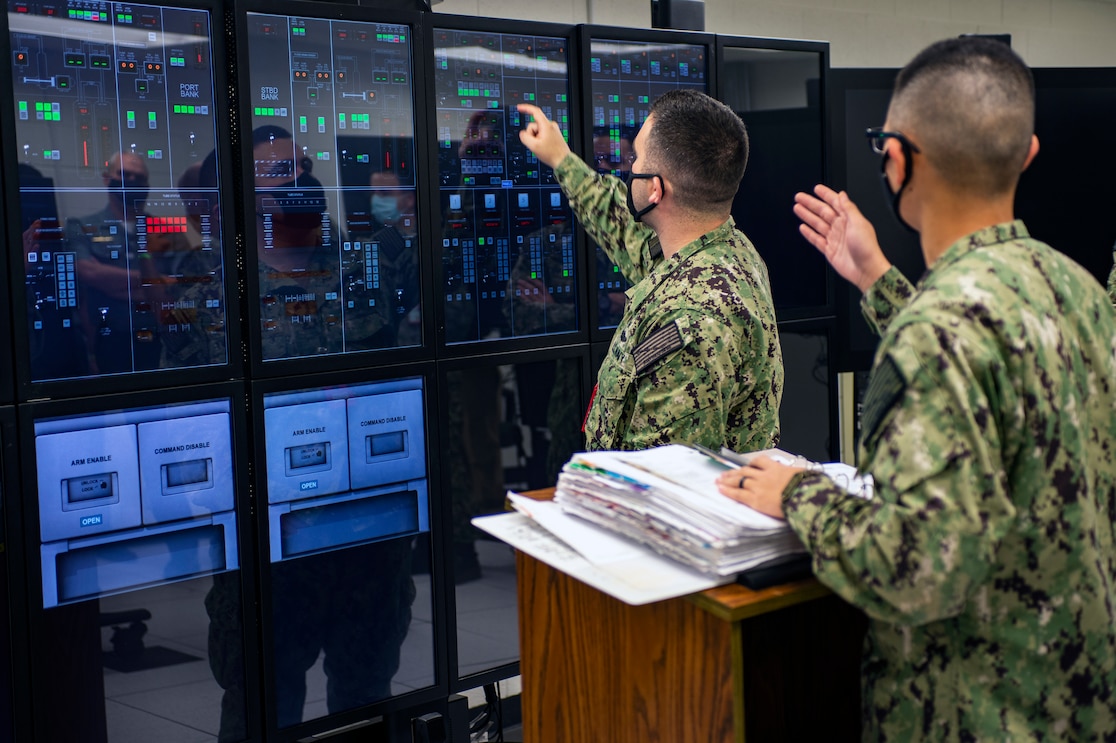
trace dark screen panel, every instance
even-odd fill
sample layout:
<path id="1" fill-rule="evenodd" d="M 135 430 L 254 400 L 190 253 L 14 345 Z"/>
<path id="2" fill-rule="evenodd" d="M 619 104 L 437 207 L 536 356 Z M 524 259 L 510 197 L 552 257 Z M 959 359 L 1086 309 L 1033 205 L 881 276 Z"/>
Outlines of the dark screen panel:
<path id="1" fill-rule="evenodd" d="M 267 558 L 264 566 L 265 672 L 272 699 L 269 724 L 284 729 L 314 721 L 316 731 L 338 726 L 325 719 L 435 684 L 433 590 L 429 572 L 430 509 L 427 411 L 429 390 L 422 376 L 352 383 L 332 383 L 319 379 L 316 385 L 290 390 L 291 380 L 278 380 L 256 397 L 262 410 L 262 437 L 256 457 L 263 463 L 260 492 L 267 496 L 262 515 Z"/>
<path id="2" fill-rule="evenodd" d="M 482 31 L 435 27 L 433 52 L 441 232 L 442 281 L 440 285 L 446 344 L 567 334 L 578 330 L 578 273 L 572 215 L 551 169 L 540 162 L 519 140 L 518 132 L 529 122 L 515 107 L 520 103 L 534 103 L 570 137 L 570 44 L 568 36 L 539 32 Z"/>
<path id="3" fill-rule="evenodd" d="M 834 110 L 831 133 L 833 145 L 833 186 L 845 190 L 875 228 L 882 249 L 889 260 L 911 281 L 917 281 L 925 267 L 917 234 L 905 229 L 893 214 L 881 180 L 881 157 L 872 151 L 863 133 L 868 128 L 884 124 L 897 70 L 879 69 L 836 69 L 831 74 L 831 99 Z M 869 368 L 878 339 L 861 315 L 859 290 L 839 277 L 836 281 L 839 324 L 839 342 L 833 359 L 839 371 L 855 371 Z"/>
<path id="4" fill-rule="evenodd" d="M 10 579 L 9 556 L 12 551 L 6 527 L 0 526 L 0 544 L 4 545 L 0 553 L 0 644 L 0 734 L 0 739 L 16 741 L 13 701 L 14 682 L 12 648 L 12 597 L 10 589 Z M 0 517 L 0 525 L 15 522 L 9 500 L 16 491 L 16 481 L 12 479 L 17 466 L 18 456 L 16 448 L 15 417 L 14 407 L 0 407 Z"/>
<path id="5" fill-rule="evenodd" d="M 788 48 L 763 48 L 764 40 L 736 40 L 719 36 L 719 68 L 720 99 L 738 113 L 747 127 L 750 145 L 749 161 L 731 210 L 737 225 L 751 240 L 768 267 L 775 307 L 780 321 L 833 314 L 828 295 L 828 271 L 825 259 L 801 237 L 792 208 L 795 192 L 809 191 L 826 177 L 825 154 L 824 74 L 827 70 L 827 57 L 824 45 L 803 43 L 797 48 L 784 41 Z"/>
<path id="6" fill-rule="evenodd" d="M 1086 268 L 1103 284 L 1112 268 L 1112 248 L 1116 238 L 1116 228 L 1110 221 L 1092 216 L 1106 213 L 1111 201 L 1108 174 L 1116 170 L 1116 153 L 1105 146 L 1083 157 L 1081 143 L 1087 141 L 1102 141 L 1116 121 L 1116 70 L 1104 69 L 1037 69 L 1033 71 L 1036 85 L 1036 131 L 1040 144 L 1039 154 L 1021 177 L 1016 198 L 1016 215 L 1024 221 L 1032 235 L 1061 251 Z"/>
<path id="7" fill-rule="evenodd" d="M 694 35 L 677 35 L 661 32 L 585 27 L 583 41 L 588 48 L 587 82 L 587 114 L 590 126 L 587 149 L 591 141 L 592 152 L 588 160 L 598 171 L 626 179 L 633 160 L 631 147 L 636 134 L 649 114 L 651 103 L 666 91 L 682 88 L 693 88 L 709 94 L 712 90 L 710 63 L 710 45 Z M 596 277 L 597 327 L 603 329 L 616 327 L 622 316 L 625 303 L 624 292 L 630 285 L 600 247 L 594 244 Z"/>
<path id="8" fill-rule="evenodd" d="M 785 374 L 784 387 L 780 410 L 780 448 L 818 462 L 837 461 L 837 454 L 835 396 L 832 392 L 836 379 L 830 364 L 830 333 L 828 327 L 793 330 L 780 328 L 780 339 L 783 355 Z"/>
<path id="9" fill-rule="evenodd" d="M 441 390 L 443 407 L 442 490 L 451 515 L 451 575 L 455 585 L 456 677 L 471 680 L 455 685 L 460 689 L 471 689 L 493 677 L 507 678 L 509 666 L 519 659 L 514 556 L 505 544 L 492 540 L 471 524 L 472 518 L 504 512 L 507 490 L 522 491 L 553 487 L 561 467 L 585 445 L 580 426 L 585 413 L 585 369 L 587 350 L 583 345 L 580 350 L 538 351 L 511 361 L 496 355 L 443 366 Z"/>
<path id="10" fill-rule="evenodd" d="M 12 55 L 12 107 L 16 122 L 5 153 L 17 166 L 18 197 L 13 189 L 10 209 L 23 246 L 18 292 L 26 324 L 26 360 L 30 382 L 127 375 L 148 371 L 228 365 L 229 348 L 219 173 L 212 17 L 210 10 L 152 5 L 74 2 L 45 4 L 11 1 L 8 16 Z"/>
<path id="11" fill-rule="evenodd" d="M 229 739 L 243 740 L 251 729 L 247 689 L 255 689 L 254 675 L 245 671 L 254 661 L 254 622 L 244 624 L 243 592 L 249 571 L 240 570 L 244 556 L 253 554 L 246 530 L 238 528 L 238 497 L 246 493 L 244 449 L 246 413 L 241 385 L 235 383 L 22 405 L 23 502 L 26 508 L 24 539 L 28 545 L 29 636 L 35 739 L 140 743 L 151 739 L 153 729 L 168 739 L 190 739 L 198 730 L 223 731 Z M 205 475 L 170 481 L 164 476 L 168 467 L 205 460 Z M 130 689 L 120 681 L 139 678 L 143 684 Z M 184 671 L 193 682 L 182 684 Z"/>
<path id="12" fill-rule="evenodd" d="M 244 138 L 252 149 L 251 206 L 256 218 L 249 231 L 255 283 L 250 302 L 262 362 L 343 355 L 422 344 L 419 275 L 420 220 L 417 209 L 414 90 L 414 34 L 412 25 L 250 12 L 245 16 L 251 135 Z"/>

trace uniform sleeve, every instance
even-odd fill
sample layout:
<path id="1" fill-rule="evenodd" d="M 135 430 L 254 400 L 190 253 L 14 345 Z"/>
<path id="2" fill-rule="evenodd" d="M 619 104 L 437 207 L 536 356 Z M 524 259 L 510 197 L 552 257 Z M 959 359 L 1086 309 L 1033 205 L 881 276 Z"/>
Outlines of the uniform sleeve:
<path id="1" fill-rule="evenodd" d="M 743 357 L 728 340 L 739 332 L 711 316 L 685 317 L 674 322 L 683 345 L 658 359 L 652 359 L 644 350 L 636 349 L 636 396 L 632 421 L 624 443 L 625 448 L 642 449 L 678 441 L 685 441 L 718 448 L 726 441 L 727 423 L 733 400 L 740 394 L 739 371 L 751 368 L 751 360 Z M 644 346 L 652 348 L 657 341 L 662 348 L 661 336 L 653 337 Z"/>
<path id="2" fill-rule="evenodd" d="M 914 287 L 897 268 L 893 266 L 869 288 L 861 299 L 861 308 L 864 318 L 878 335 L 883 335 L 891 321 L 910 300 L 914 293 Z"/>
<path id="3" fill-rule="evenodd" d="M 1107 281 L 1107 292 L 1110 300 L 1115 307 L 1116 305 L 1116 249 L 1114 249 L 1113 254 L 1114 264 L 1109 274 Z"/>
<path id="4" fill-rule="evenodd" d="M 814 571 L 824 584 L 877 619 L 913 626 L 958 614 L 987 575 L 999 545 L 1015 518 L 1000 452 L 1002 436 L 983 390 L 996 389 L 1008 396 L 1011 384 L 990 387 L 989 370 L 997 366 L 983 360 L 981 351 L 940 329 L 925 324 L 905 328 L 881 357 L 871 379 L 865 405 L 864 467 L 875 479 L 875 497 L 869 501 L 847 495 L 822 474 L 805 474 L 783 495 L 788 521 L 812 554 Z M 1009 398 L 998 404 L 1013 406 Z"/>
<path id="5" fill-rule="evenodd" d="M 621 180 L 613 176 L 602 176 L 591 169 L 583 160 L 571 153 L 555 169 L 556 176 L 579 222 L 591 238 L 599 244 L 629 282 L 636 283 L 649 273 L 662 255 L 657 236 L 651 228 L 634 220 L 626 207 L 627 187 Z"/>

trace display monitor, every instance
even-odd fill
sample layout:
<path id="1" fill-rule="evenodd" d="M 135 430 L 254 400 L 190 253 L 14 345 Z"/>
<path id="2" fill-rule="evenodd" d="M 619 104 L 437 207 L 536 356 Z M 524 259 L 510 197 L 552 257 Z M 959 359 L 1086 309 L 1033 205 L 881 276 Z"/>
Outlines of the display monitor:
<path id="1" fill-rule="evenodd" d="M 265 674 L 275 693 L 269 725 L 285 728 L 342 713 L 435 684 L 434 592 L 429 573 L 430 506 L 426 376 L 339 382 L 318 377 L 314 386 L 290 389 L 291 379 L 274 380 L 254 393 L 261 409 L 263 435 L 256 456 L 263 465 L 259 481 L 267 558 L 262 568 L 266 647 Z M 337 728 L 337 721 L 320 721 L 303 733 Z M 307 687 L 323 692 L 308 695 Z"/>
<path id="2" fill-rule="evenodd" d="M 714 48 L 712 36 L 653 30 L 639 30 L 591 25 L 581 27 L 582 54 L 585 58 L 583 95 L 587 96 L 585 118 L 586 125 L 585 158 L 599 173 L 615 175 L 626 181 L 634 158 L 632 147 L 636 134 L 648 116 L 652 102 L 666 91 L 687 87 L 712 94 L 714 77 L 712 62 Z M 596 305 L 596 328 L 609 330 L 619 324 L 625 304 L 625 292 L 630 285 L 604 251 L 592 242 L 590 253 L 595 259 L 594 281 Z"/>
<path id="3" fill-rule="evenodd" d="M 1116 120 L 1116 68 L 1033 69 L 1036 91 L 1036 132 L 1040 145 L 1039 153 L 1021 177 L 1016 196 L 1016 215 L 1025 222 L 1031 235 L 1068 255 L 1087 269 L 1103 284 L 1112 268 L 1112 250 L 1116 241 L 1116 227 L 1109 220 L 1084 217 L 1106 213 L 1110 200 L 1107 174 L 1116 169 L 1116 153 L 1104 146 L 1084 157 L 1080 148 L 1082 141 L 1100 141 L 1110 129 L 1109 124 Z"/>
<path id="4" fill-rule="evenodd" d="M 3 148 L 7 176 L 5 190 L 9 240 L 22 248 L 11 251 L 19 345 L 16 354 L 22 381 L 32 384 L 76 379 L 128 377 L 145 372 L 215 367 L 214 376 L 230 363 L 230 327 L 237 325 L 227 306 L 229 270 L 222 216 L 227 207 L 221 185 L 225 164 L 214 72 L 213 12 L 212 8 L 70 0 L 39 2 L 8 1 L 10 95 Z"/>
<path id="5" fill-rule="evenodd" d="M 517 110 L 518 103 L 534 104 L 560 126 L 568 141 L 572 109 L 570 36 L 568 29 L 523 23 L 486 21 L 465 27 L 435 26 L 433 47 L 440 220 L 441 292 L 446 345 L 511 338 L 544 337 L 575 332 L 579 326 L 578 289 L 581 278 L 572 215 L 551 169 L 542 163 L 520 142 L 519 133 L 531 119 Z"/>
<path id="6" fill-rule="evenodd" d="M 34 414 L 33 467 L 38 506 L 37 541 L 41 558 L 43 609 L 238 569 L 239 557 L 235 507 L 236 492 L 233 407 L 229 397 L 184 403 L 111 410 L 63 416 Z"/>
<path id="7" fill-rule="evenodd" d="M 831 101 L 832 187 L 845 190 L 873 225 L 885 256 L 912 282 L 917 281 L 925 267 L 917 234 L 906 230 L 893 215 L 881 181 L 881 157 L 872 152 L 865 136 L 866 129 L 884 124 L 897 69 L 834 69 L 832 73 Z M 859 304 L 861 293 L 845 280 L 834 281 L 838 321 L 837 342 L 834 347 L 833 362 L 838 371 L 858 371 L 870 368 L 878 339 L 862 316 Z"/>
<path id="8" fill-rule="evenodd" d="M 373 20 L 355 20 L 346 12 L 329 13 L 321 6 L 308 6 L 316 15 L 275 14 L 267 3 L 256 3 L 243 17 L 239 47 L 244 122 L 242 153 L 248 167 L 245 176 L 248 219 L 249 292 L 254 360 L 265 363 L 318 357 L 343 356 L 421 345 L 419 169 L 416 163 L 415 56 L 415 22 L 396 13 L 379 12 Z"/>
<path id="9" fill-rule="evenodd" d="M 750 146 L 746 169 L 731 210 L 737 227 L 750 239 L 767 266 L 777 318 L 781 321 L 833 315 L 829 289 L 831 276 L 824 257 L 801 237 L 792 208 L 796 191 L 809 191 L 827 178 L 825 83 L 828 66 L 828 43 L 718 36 L 718 98 L 732 108 L 746 124 Z"/>
<path id="10" fill-rule="evenodd" d="M 449 516 L 451 578 L 455 591 L 455 647 L 450 651 L 452 691 L 464 691 L 514 674 L 519 655 L 516 598 L 515 561 L 505 545 L 491 541 L 471 523 L 474 518 L 504 512 L 507 491 L 521 492 L 554 486 L 560 469 L 586 443 L 581 428 L 587 402 L 587 344 L 525 352 L 512 359 L 500 354 L 441 363 L 441 442 L 440 461 L 442 502 Z"/>

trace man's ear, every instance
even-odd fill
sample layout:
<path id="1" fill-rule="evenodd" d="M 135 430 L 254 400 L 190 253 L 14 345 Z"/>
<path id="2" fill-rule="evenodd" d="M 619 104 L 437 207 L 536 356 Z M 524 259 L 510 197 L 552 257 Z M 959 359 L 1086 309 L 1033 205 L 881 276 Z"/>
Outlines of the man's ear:
<path id="1" fill-rule="evenodd" d="M 1025 171 L 1029 166 L 1038 153 L 1040 148 L 1039 141 L 1036 135 L 1033 134 L 1031 140 L 1028 154 L 1022 167 L 1022 171 Z"/>

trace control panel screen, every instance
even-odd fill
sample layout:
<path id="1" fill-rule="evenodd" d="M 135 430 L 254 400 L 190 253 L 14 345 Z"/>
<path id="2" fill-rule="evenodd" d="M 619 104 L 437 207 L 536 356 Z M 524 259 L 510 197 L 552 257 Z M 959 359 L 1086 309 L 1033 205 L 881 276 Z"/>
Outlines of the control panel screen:
<path id="1" fill-rule="evenodd" d="M 410 26 L 247 13 L 255 214 L 255 253 L 258 270 L 258 317 L 263 361 L 270 361 L 419 345 L 422 341 L 419 296 L 419 219 L 417 215 L 414 128 L 412 38 Z"/>
<path id="2" fill-rule="evenodd" d="M 37 486 L 39 550 L 44 608 L 162 585 L 238 568 L 232 410 L 229 398 L 103 411 L 71 416 L 34 418 L 34 443 L 29 449 L 29 462 L 35 471 Z"/>
<path id="3" fill-rule="evenodd" d="M 269 549 L 274 563 L 429 530 L 424 388 L 422 378 L 408 378 L 329 388 L 318 388 L 265 394 L 263 398 L 266 464 Z"/>
<path id="4" fill-rule="evenodd" d="M 521 144 L 518 133 L 530 120 L 516 109 L 521 102 L 536 105 L 569 136 L 569 44 L 566 38 L 443 29 L 434 29 L 434 77 L 437 111 L 436 133 L 440 183 L 442 283 L 447 344 L 574 332 L 578 324 L 576 263 L 572 214 L 551 170 Z"/>
<path id="5" fill-rule="evenodd" d="M 590 46 L 590 110 L 592 127 L 592 162 L 598 172 L 627 179 L 634 157 L 632 146 L 636 134 L 648 116 L 652 102 L 668 90 L 691 87 L 708 93 L 707 47 L 703 45 L 602 39 L 592 39 Z M 626 290 L 630 285 L 599 246 L 595 249 L 597 280 L 598 328 L 610 328 L 618 325 L 623 313 Z"/>
<path id="6" fill-rule="evenodd" d="M 212 63 L 212 17 L 206 10 L 83 0 L 43 2 L 8 1 L 15 130 L 5 138 L 5 154 L 17 162 L 31 379 L 36 382 L 228 364 L 228 347 L 218 168 L 214 73 Z"/>

